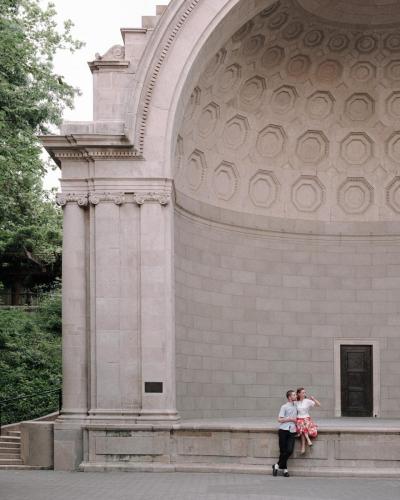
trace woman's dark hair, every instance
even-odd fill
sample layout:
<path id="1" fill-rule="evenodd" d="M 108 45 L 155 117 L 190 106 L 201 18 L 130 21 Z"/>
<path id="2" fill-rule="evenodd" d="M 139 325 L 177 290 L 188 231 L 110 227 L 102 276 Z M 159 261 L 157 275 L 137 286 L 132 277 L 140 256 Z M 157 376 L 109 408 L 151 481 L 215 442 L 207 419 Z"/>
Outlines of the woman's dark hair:
<path id="1" fill-rule="evenodd" d="M 297 388 L 296 392 L 297 398 L 297 400 L 301 399 L 299 397 L 301 391 L 304 390 L 304 387 L 299 387 L 301 388 Z"/>

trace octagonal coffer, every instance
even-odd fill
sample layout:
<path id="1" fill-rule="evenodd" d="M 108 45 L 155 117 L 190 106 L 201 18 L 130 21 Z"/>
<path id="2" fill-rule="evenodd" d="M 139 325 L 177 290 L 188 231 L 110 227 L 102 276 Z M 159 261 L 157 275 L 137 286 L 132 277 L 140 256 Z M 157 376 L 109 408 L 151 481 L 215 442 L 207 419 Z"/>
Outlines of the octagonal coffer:
<path id="1" fill-rule="evenodd" d="M 400 120 L 400 91 L 395 91 L 390 94 L 390 95 L 386 100 L 386 110 L 387 112 L 392 118 Z"/>
<path id="2" fill-rule="evenodd" d="M 206 161 L 204 153 L 196 148 L 189 157 L 188 160 L 185 171 L 186 180 L 190 189 L 193 191 L 197 191 L 203 183 L 205 177 L 206 171 Z"/>
<path id="3" fill-rule="evenodd" d="M 246 139 L 249 128 L 249 124 L 247 118 L 244 116 L 237 114 L 226 123 L 223 133 L 223 139 L 226 146 L 232 149 L 237 149 L 242 146 Z"/>
<path id="4" fill-rule="evenodd" d="M 215 102 L 211 102 L 203 109 L 198 120 L 197 126 L 197 130 L 199 135 L 204 138 L 208 137 L 214 130 L 218 121 L 220 114 L 220 108 Z"/>
<path id="5" fill-rule="evenodd" d="M 262 170 L 258 170 L 254 176 L 252 176 L 249 182 L 249 196 L 251 201 L 256 207 L 269 208 L 276 202 L 280 187 L 278 180 L 272 171 Z"/>
<path id="6" fill-rule="evenodd" d="M 306 175 L 301 175 L 292 187 L 291 194 L 292 202 L 298 211 L 311 213 L 317 211 L 325 201 L 325 188 L 321 181 L 316 176 Z"/>
<path id="7" fill-rule="evenodd" d="M 352 132 L 345 137 L 341 142 L 340 147 L 340 153 L 342 158 L 348 163 L 352 165 L 361 165 L 368 161 L 373 156 L 373 141 L 365 132 Z"/>
<path id="8" fill-rule="evenodd" d="M 223 92 L 228 92 L 232 90 L 241 78 L 241 65 L 234 63 L 227 67 L 224 71 L 219 79 L 219 90 Z"/>
<path id="9" fill-rule="evenodd" d="M 213 189 L 217 198 L 224 201 L 228 201 L 234 196 L 237 191 L 239 182 L 239 175 L 237 170 L 234 164 L 229 162 L 223 161 L 214 171 L 213 175 L 212 182 Z"/>
<path id="10" fill-rule="evenodd" d="M 260 131 L 257 138 L 256 147 L 257 150 L 260 155 L 265 158 L 273 158 L 284 152 L 286 140 L 286 135 L 284 130 L 281 126 L 270 124 Z"/>
<path id="11" fill-rule="evenodd" d="M 294 109 L 298 95 L 295 87 L 285 85 L 280 87 L 274 91 L 271 100 L 271 107 L 276 113 L 283 114 L 288 112 Z"/>
<path id="12" fill-rule="evenodd" d="M 254 105 L 258 105 L 263 95 L 266 88 L 266 83 L 264 78 L 257 75 L 244 82 L 240 90 L 240 98 L 243 104 Z"/>
<path id="13" fill-rule="evenodd" d="M 400 163 L 400 132 L 397 131 L 392 134 L 389 138 L 386 145 L 387 153 L 391 160 L 396 163 Z"/>
<path id="14" fill-rule="evenodd" d="M 308 131 L 301 135 L 297 141 L 296 149 L 296 153 L 299 159 L 306 164 L 317 164 L 327 157 L 329 149 L 329 142 L 323 131 Z"/>
<path id="15" fill-rule="evenodd" d="M 374 198 L 374 192 L 373 188 L 365 178 L 359 177 L 352 177 L 347 179 L 339 186 L 338 193 L 338 204 L 346 214 L 352 215 L 363 214 L 372 205 Z"/>
<path id="16" fill-rule="evenodd" d="M 389 184 L 386 188 L 386 201 L 388 206 L 393 210 L 398 213 L 400 213 L 400 177 L 396 176 Z"/>
<path id="17" fill-rule="evenodd" d="M 350 120 L 355 121 L 359 121 L 364 122 L 371 118 L 374 114 L 375 110 L 375 101 L 369 94 L 365 93 L 353 93 L 346 101 L 344 110 L 345 114 Z"/>

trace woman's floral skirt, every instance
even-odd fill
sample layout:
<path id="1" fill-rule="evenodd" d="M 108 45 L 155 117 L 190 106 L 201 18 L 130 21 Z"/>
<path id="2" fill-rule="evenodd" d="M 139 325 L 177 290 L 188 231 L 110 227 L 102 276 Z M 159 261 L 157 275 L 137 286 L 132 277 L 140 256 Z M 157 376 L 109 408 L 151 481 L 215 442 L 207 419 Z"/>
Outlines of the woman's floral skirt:
<path id="1" fill-rule="evenodd" d="M 310 417 L 305 417 L 303 418 L 297 418 L 296 427 L 296 431 L 298 435 L 307 434 L 313 438 L 317 437 L 318 432 L 317 431 L 317 426 L 312 420 Z"/>

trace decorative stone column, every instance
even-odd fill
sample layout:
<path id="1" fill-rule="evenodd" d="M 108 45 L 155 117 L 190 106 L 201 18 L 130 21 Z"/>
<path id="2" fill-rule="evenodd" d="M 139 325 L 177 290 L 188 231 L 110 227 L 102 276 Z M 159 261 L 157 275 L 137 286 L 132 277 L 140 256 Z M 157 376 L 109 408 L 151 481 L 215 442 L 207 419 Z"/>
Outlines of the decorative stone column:
<path id="1" fill-rule="evenodd" d="M 140 308 L 142 401 L 141 418 L 152 420 L 175 420 L 179 418 L 176 409 L 175 362 L 174 278 L 173 257 L 174 253 L 173 226 L 173 204 L 171 200 L 171 186 L 167 191 L 152 191 L 135 193 L 134 200 L 140 207 Z"/>
<path id="2" fill-rule="evenodd" d="M 87 237 L 86 220 L 87 212 L 85 208 L 88 204 L 88 196 L 84 193 L 62 193 L 57 196 L 57 203 L 63 207 L 64 216 L 63 229 L 62 292 L 63 323 L 62 328 L 63 399 L 62 418 L 86 418 L 88 409 L 88 396 L 87 329 L 87 279 L 86 275 L 87 261 Z"/>

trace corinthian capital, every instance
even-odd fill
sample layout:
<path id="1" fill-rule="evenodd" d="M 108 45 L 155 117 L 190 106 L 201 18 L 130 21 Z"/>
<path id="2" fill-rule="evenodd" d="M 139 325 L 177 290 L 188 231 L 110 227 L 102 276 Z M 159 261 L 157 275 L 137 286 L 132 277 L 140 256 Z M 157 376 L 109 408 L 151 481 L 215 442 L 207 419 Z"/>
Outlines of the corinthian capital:
<path id="1" fill-rule="evenodd" d="M 135 193 L 134 196 L 134 200 L 138 205 L 142 205 L 146 202 L 157 202 L 161 204 L 159 205 L 166 205 L 170 202 L 170 198 L 171 198 L 170 194 L 166 192 L 147 192 L 143 193 Z"/>
<path id="2" fill-rule="evenodd" d="M 79 206 L 84 207 L 88 205 L 88 195 L 85 193 L 57 193 L 56 196 L 56 201 L 57 205 L 63 207 L 68 203 L 77 203 Z"/>

